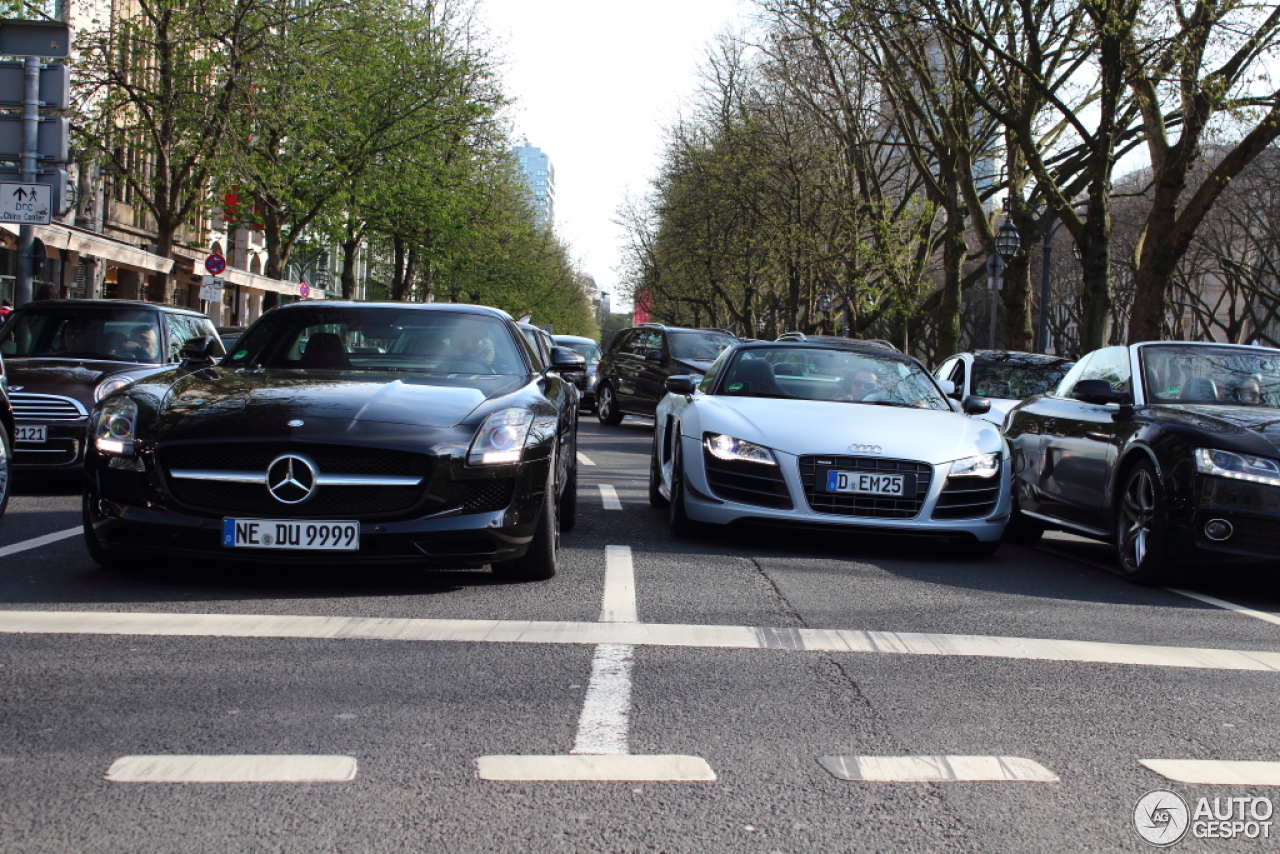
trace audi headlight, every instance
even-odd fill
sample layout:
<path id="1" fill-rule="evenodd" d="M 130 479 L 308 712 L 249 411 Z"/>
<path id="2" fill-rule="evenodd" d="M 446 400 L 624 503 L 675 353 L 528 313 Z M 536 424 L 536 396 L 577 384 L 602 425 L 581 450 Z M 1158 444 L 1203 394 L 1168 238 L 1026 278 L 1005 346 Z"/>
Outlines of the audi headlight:
<path id="1" fill-rule="evenodd" d="M 494 464 L 519 462 L 534 418 L 533 412 L 525 409 L 511 408 L 494 412 L 487 417 L 473 440 L 467 458 L 469 464 Z"/>
<path id="2" fill-rule="evenodd" d="M 131 384 L 133 379 L 125 377 L 113 377 L 104 381 L 97 386 L 94 392 L 94 402 L 96 403 L 114 392 Z"/>
<path id="3" fill-rule="evenodd" d="M 769 449 L 759 445 L 722 434 L 705 433 L 704 438 L 704 445 L 707 451 L 715 458 L 727 461 L 736 461 L 757 463 L 776 466 L 777 462 Z"/>
<path id="4" fill-rule="evenodd" d="M 94 429 L 94 442 L 97 449 L 105 453 L 131 456 L 134 451 L 138 410 L 136 403 L 126 395 L 103 403 L 97 413 Z"/>
<path id="5" fill-rule="evenodd" d="M 951 466 L 950 477 L 973 477 L 990 478 L 995 476 L 999 473 L 1000 453 L 988 453 L 974 456 L 954 461 Z"/>
<path id="6" fill-rule="evenodd" d="M 1200 473 L 1231 479 L 1276 486 L 1280 486 L 1280 464 L 1271 459 L 1232 452 L 1203 448 L 1194 450 L 1195 466 Z"/>

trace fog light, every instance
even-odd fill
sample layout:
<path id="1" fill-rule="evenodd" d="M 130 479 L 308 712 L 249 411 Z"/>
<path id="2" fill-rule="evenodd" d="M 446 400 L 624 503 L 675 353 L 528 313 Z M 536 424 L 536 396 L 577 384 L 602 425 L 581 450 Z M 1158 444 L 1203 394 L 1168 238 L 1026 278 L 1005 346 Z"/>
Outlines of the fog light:
<path id="1" fill-rule="evenodd" d="M 1211 540 L 1220 542 L 1228 539 L 1233 534 L 1233 527 L 1228 521 L 1217 519 L 1209 522 L 1205 525 L 1204 532 L 1206 537 Z"/>

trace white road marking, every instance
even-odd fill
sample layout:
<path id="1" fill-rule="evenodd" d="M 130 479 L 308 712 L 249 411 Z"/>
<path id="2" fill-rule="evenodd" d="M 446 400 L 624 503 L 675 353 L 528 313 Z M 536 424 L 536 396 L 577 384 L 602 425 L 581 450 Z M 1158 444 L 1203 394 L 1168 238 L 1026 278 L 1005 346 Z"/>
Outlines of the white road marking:
<path id="1" fill-rule="evenodd" d="M 614 487 L 610 485 L 598 485 L 604 509 L 609 510 L 621 510 L 623 509 Z"/>
<path id="2" fill-rule="evenodd" d="M 637 612 L 633 562 L 631 548 L 626 546 L 610 545 L 606 547 L 606 569 L 603 602 L 600 621 L 608 623 L 635 623 L 637 619 Z"/>
<path id="3" fill-rule="evenodd" d="M 716 781 L 716 775 L 707 762 L 700 757 L 673 755 L 522 756 L 518 755 L 492 755 L 478 758 L 477 762 L 480 779 L 499 781 L 608 781 L 655 782 Z"/>
<path id="4" fill-rule="evenodd" d="M 1171 588 L 1164 588 L 1170 591 L 1226 610 L 1234 611 L 1243 615 L 1274 624 L 1280 625 L 1280 616 L 1247 608 L 1243 606 L 1203 594 L 1183 589 Z"/>
<path id="5" fill-rule="evenodd" d="M 1022 757 L 933 755 L 926 756 L 822 756 L 818 761 L 826 770 L 839 779 L 873 782 L 1023 781 L 1057 782 L 1059 778 L 1038 763 Z"/>
<path id="6" fill-rule="evenodd" d="M 45 535 L 0 548 L 0 557 L 4 557 L 9 555 L 36 548 L 78 535 L 83 533 L 83 527 L 77 527 Z"/>
<path id="7" fill-rule="evenodd" d="M 629 715 L 631 700 L 631 678 L 633 646 L 622 644 L 603 644 L 596 647 L 592 663 L 592 672 L 580 715 L 572 754 L 605 755 L 628 755 Z"/>
<path id="8" fill-rule="evenodd" d="M 579 463 L 586 466 L 595 466 L 596 464 L 582 452 L 578 451 L 576 455 Z"/>
<path id="9" fill-rule="evenodd" d="M 150 756 L 127 756 L 114 761 L 104 779 L 115 782 L 187 783 L 302 782 L 340 782 L 354 780 L 357 769 L 356 759 L 348 756 L 299 755 L 154 755 Z"/>
<path id="10" fill-rule="evenodd" d="M 0 611 L 0 633 L 265 638 L 355 639 L 544 644 L 619 644 L 722 649 L 777 649 L 819 652 L 974 657 L 1280 673 L 1280 652 L 1181 647 L 1013 637 L 790 628 L 632 623 L 548 622 L 522 620 L 398 619 L 351 617 L 73 611 Z"/>
<path id="11" fill-rule="evenodd" d="M 1270 761 L 1181 760 L 1140 760 L 1141 765 L 1170 780 L 1191 784 L 1225 785 L 1280 786 L 1280 762 Z"/>

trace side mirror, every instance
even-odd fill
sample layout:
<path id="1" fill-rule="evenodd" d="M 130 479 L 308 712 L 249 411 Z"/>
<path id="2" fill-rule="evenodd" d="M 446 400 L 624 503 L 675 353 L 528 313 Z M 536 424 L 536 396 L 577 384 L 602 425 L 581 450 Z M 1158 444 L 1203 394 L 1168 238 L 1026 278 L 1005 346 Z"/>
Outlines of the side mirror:
<path id="1" fill-rule="evenodd" d="M 187 367 L 200 367 L 213 365 L 218 357 L 217 350 L 220 348 L 216 339 L 212 337 L 199 337 L 188 340 L 182 347 L 179 354 L 180 362 Z"/>
<path id="2" fill-rule="evenodd" d="M 1099 379 L 1080 380 L 1075 386 L 1072 392 L 1072 398 L 1087 403 L 1104 405 L 1113 403 L 1117 404 L 1126 402 L 1128 398 L 1127 393 L 1115 391 L 1108 381 Z"/>
<path id="3" fill-rule="evenodd" d="M 937 380 L 937 382 L 944 395 L 950 397 L 954 397 L 958 393 L 954 382 L 950 380 Z"/>
<path id="4" fill-rule="evenodd" d="M 562 373 L 566 372 L 583 371 L 585 367 L 585 358 L 574 349 L 562 347 L 552 347 L 551 352 L 551 363 L 546 370 Z"/>
<path id="5" fill-rule="evenodd" d="M 664 360 L 661 350 L 654 349 L 646 352 L 645 357 L 646 362 L 661 364 Z"/>
<path id="6" fill-rule="evenodd" d="M 969 395 L 964 398 L 961 404 L 962 411 L 967 415 L 979 415 L 988 413 L 991 408 L 991 401 L 985 398 Z"/>
<path id="7" fill-rule="evenodd" d="M 668 377 L 665 382 L 665 388 L 667 392 L 679 395 L 689 395 L 694 393 L 697 384 L 694 377 L 686 375 L 678 375 L 676 376 Z"/>

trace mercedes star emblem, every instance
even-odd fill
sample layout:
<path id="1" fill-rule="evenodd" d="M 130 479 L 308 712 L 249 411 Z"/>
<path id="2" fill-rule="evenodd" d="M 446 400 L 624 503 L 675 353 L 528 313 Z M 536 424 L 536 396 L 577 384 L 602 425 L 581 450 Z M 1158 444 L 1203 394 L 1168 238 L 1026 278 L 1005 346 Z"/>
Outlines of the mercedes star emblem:
<path id="1" fill-rule="evenodd" d="M 316 465 L 310 460 L 302 456 L 288 454 L 275 458 L 268 467 L 266 475 L 267 489 L 276 500 L 291 505 L 303 503 L 311 498 L 316 491 L 317 471 Z"/>

